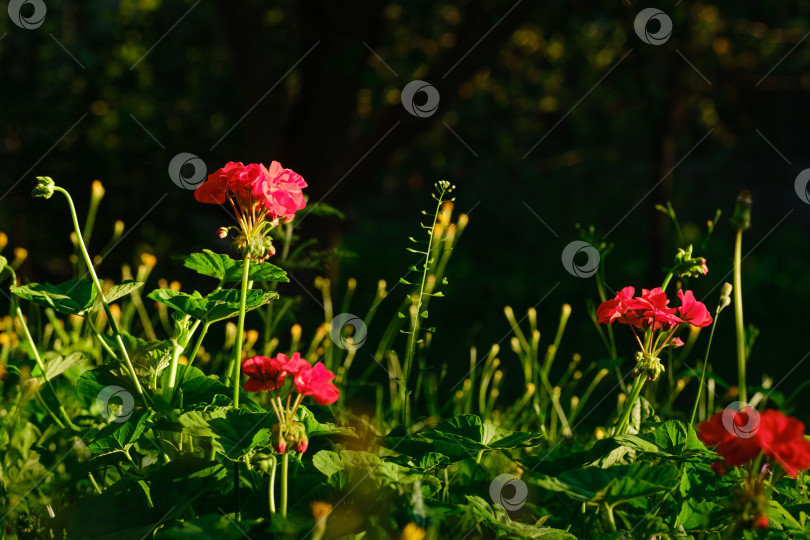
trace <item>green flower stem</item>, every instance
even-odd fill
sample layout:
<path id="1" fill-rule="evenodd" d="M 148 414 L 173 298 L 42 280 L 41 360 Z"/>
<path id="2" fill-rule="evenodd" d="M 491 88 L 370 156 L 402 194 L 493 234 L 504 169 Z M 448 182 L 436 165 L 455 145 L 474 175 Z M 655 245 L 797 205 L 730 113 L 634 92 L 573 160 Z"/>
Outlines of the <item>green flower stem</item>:
<path id="1" fill-rule="evenodd" d="M 59 404 L 59 411 L 64 419 L 67 426 L 74 430 L 80 429 L 73 424 L 68 414 L 59 400 L 58 396 L 46 372 L 46 369 L 27 325 L 24 319 L 22 311 L 18 305 L 16 305 L 16 315 L 21 324 L 30 347 L 34 355 L 36 363 L 42 373 L 43 380 L 50 391 Z M 56 420 L 60 427 L 65 427 L 42 399 L 41 402 L 51 416 Z"/>
<path id="2" fill-rule="evenodd" d="M 469 481 L 468 488 L 472 488 L 478 468 L 481 467 L 481 463 L 485 449 L 482 449 L 477 452 L 475 460 L 475 464 L 471 473 Z"/>
<path id="3" fill-rule="evenodd" d="M 69 416 L 65 410 L 58 397 L 47 374 L 45 367 L 23 315 L 22 311 L 15 299 L 11 301 L 11 309 L 19 321 L 24 331 L 25 336 L 34 355 L 36 363 L 42 373 L 43 379 L 56 400 L 59 404 L 59 410 L 69 427 L 74 430 L 80 429 L 73 424 Z M 48 406 L 42 397 L 37 392 L 37 396 L 43 406 L 60 427 L 64 427 L 64 425 Z M 16 286 L 17 282 L 17 277 L 13 268 L 9 265 L 7 268 L 11 274 L 11 283 Z"/>
<path id="4" fill-rule="evenodd" d="M 54 331 L 61 340 L 66 344 L 70 343 L 71 341 L 70 337 L 60 323 L 59 319 L 57 318 L 54 310 L 50 308 L 46 308 L 44 311 L 46 316 L 53 327 Z"/>
<path id="5" fill-rule="evenodd" d="M 621 435 L 626 427 L 634 404 L 640 393 L 646 381 L 646 376 L 643 372 L 637 375 L 632 387 L 631 394 L 625 405 L 623 413 L 615 432 L 615 435 Z"/>
<path id="6" fill-rule="evenodd" d="M 281 513 L 282 517 L 286 518 L 288 501 L 288 478 L 289 458 L 289 454 L 285 452 L 282 458 L 281 483 Z"/>
<path id="7" fill-rule="evenodd" d="M 607 339 L 605 343 L 610 355 L 611 359 L 615 360 L 618 356 L 617 351 L 614 334 L 612 330 L 612 324 L 607 324 Z M 604 302 L 607 300 L 603 284 L 603 278 L 604 270 L 601 264 L 599 270 L 596 275 L 596 279 L 598 291 L 601 301 Z M 615 368 L 615 372 L 621 388 L 623 392 L 627 393 L 627 387 L 621 373 L 620 367 L 617 365 Z M 596 321 L 596 317 L 594 312 L 593 319 L 595 325 L 604 339 L 600 325 Z"/>
<path id="8" fill-rule="evenodd" d="M 234 376 L 232 381 L 233 387 L 233 402 L 235 410 L 239 408 L 240 381 L 241 375 L 241 360 L 244 325 L 246 306 L 246 297 L 249 286 L 249 269 L 250 261 L 247 257 L 244 259 L 242 283 L 240 298 L 240 308 L 238 322 L 236 339 L 234 349 L 234 369 L 233 367 Z"/>
<path id="9" fill-rule="evenodd" d="M 100 298 L 111 329 L 131 375 L 137 391 L 146 404 L 146 398 L 122 339 L 103 292 L 101 284 L 96 274 L 95 269 L 84 242 L 79 224 L 75 207 L 71 197 L 69 193 L 61 187 L 55 186 L 54 191 L 63 194 L 67 200 L 69 207 L 73 223 L 77 236 L 77 241 Z"/>
<path id="10" fill-rule="evenodd" d="M 424 253 L 425 259 L 419 291 L 418 295 L 410 310 L 411 328 L 407 345 L 403 374 L 405 383 L 401 385 L 401 403 L 406 403 L 406 391 L 409 380 L 415 354 L 420 328 L 420 320 L 423 297 L 425 292 L 426 279 L 428 274 L 431 261 L 430 256 L 433 244 L 433 236 L 441 209 L 445 191 L 443 188 L 437 199 L 437 205 L 434 214 L 434 219 L 430 231 L 427 249 Z M 403 419 L 407 424 L 407 406 L 403 409 L 404 415 Z"/>
<path id="11" fill-rule="evenodd" d="M 272 465 L 270 471 L 269 486 L 268 490 L 269 508 L 271 514 L 276 513 L 275 494 L 274 490 L 275 488 L 275 481 L 277 465 L 277 460 L 273 458 Z"/>
<path id="12" fill-rule="evenodd" d="M 617 527 L 614 516 L 612 507 L 606 503 L 602 503 L 602 507 L 604 510 L 612 531 L 615 532 L 617 531 Z"/>
<path id="13" fill-rule="evenodd" d="M 197 340 L 193 349 L 187 359 L 187 365 L 185 365 L 180 375 L 177 387 L 181 386 L 187 373 L 192 365 L 210 326 L 210 323 L 205 323 Z M 191 329 L 191 334 L 196 330 L 196 326 Z"/>
<path id="14" fill-rule="evenodd" d="M 163 396 L 169 403 L 173 395 L 176 384 L 177 367 L 179 363 L 179 358 L 184 348 L 175 340 L 172 340 L 172 355 L 169 367 L 169 378 L 167 386 L 163 390 Z"/>
<path id="15" fill-rule="evenodd" d="M 186 371 L 186 368 L 181 375 L 179 383 L 177 379 L 177 374 L 179 362 L 179 358 L 188 346 L 188 343 L 195 332 L 203 321 L 197 320 L 189 330 L 187 335 L 182 343 L 173 340 L 173 352 L 169 370 L 169 379 L 167 388 L 165 390 L 164 396 L 169 403 L 173 398 L 176 389 L 182 381 Z M 194 355 L 201 344 L 201 338 L 199 338 L 194 349 Z"/>
<path id="16" fill-rule="evenodd" d="M 689 424 L 693 425 L 694 423 L 698 407 L 701 397 L 704 385 L 706 372 L 708 363 L 709 354 L 711 347 L 717 321 L 719 317 L 719 309 L 714 318 L 711 329 L 709 339 L 703 364 L 702 371 L 697 394 L 692 410 Z"/>
<path id="17" fill-rule="evenodd" d="M 733 286 L 737 345 L 738 383 L 739 400 L 744 403 L 747 403 L 745 340 L 743 316 L 742 294 L 741 283 L 741 273 L 742 229 L 738 229 L 735 242 Z"/>
<path id="18" fill-rule="evenodd" d="M 109 346 L 103 339 L 100 333 L 97 328 L 93 324 L 90 318 L 85 319 L 91 330 L 96 337 L 99 342 L 112 358 L 119 360 L 117 354 Z"/>
<path id="19" fill-rule="evenodd" d="M 36 399 L 54 421 L 60 429 L 64 429 L 65 425 L 63 424 L 61 420 L 52 410 L 47 404 L 41 394 L 38 391 L 34 393 Z"/>
<path id="20" fill-rule="evenodd" d="M 674 267 L 673 269 L 669 270 L 668 274 L 666 275 L 661 287 L 663 291 L 666 291 L 666 289 L 673 276 L 674 271 Z"/>

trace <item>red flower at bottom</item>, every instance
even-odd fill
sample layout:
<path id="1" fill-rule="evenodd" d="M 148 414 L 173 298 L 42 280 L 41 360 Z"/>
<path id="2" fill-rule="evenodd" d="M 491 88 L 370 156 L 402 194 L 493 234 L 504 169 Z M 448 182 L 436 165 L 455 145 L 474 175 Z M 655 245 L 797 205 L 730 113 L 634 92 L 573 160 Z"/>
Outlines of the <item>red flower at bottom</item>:
<path id="1" fill-rule="evenodd" d="M 707 421 L 698 426 L 698 436 L 708 446 L 713 446 L 716 452 L 724 458 L 726 465 L 737 466 L 751 461 L 757 457 L 762 450 L 760 415 L 752 408 L 747 407 L 738 412 L 730 408 L 714 415 Z"/>
<path id="2" fill-rule="evenodd" d="M 741 465 L 753 460 L 762 453 L 782 467 L 789 476 L 796 477 L 799 470 L 810 468 L 810 443 L 805 439 L 803 423 L 778 411 L 769 409 L 759 413 L 749 405 L 739 411 L 728 409 L 714 415 L 698 427 L 699 437 L 706 445 L 715 447 L 715 451 L 724 458 L 724 464 L 716 469 L 725 469 L 724 465 L 733 466 Z"/>
<path id="3" fill-rule="evenodd" d="M 810 443 L 804 437 L 805 426 L 802 422 L 794 418 L 786 416 L 778 411 L 769 409 L 762 413 L 762 424 L 768 432 L 768 441 L 762 446 L 766 455 L 774 459 L 785 471 L 789 475 L 795 478 L 799 470 L 810 468 Z"/>

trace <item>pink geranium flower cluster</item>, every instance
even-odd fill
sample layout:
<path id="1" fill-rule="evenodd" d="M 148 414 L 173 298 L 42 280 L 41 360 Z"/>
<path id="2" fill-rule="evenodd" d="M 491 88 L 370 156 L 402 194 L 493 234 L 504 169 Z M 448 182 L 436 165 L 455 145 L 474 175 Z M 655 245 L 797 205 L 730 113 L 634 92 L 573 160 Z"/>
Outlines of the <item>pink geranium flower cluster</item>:
<path id="1" fill-rule="evenodd" d="M 239 227 L 224 227 L 219 230 L 219 237 L 226 238 L 231 230 L 237 231 L 233 246 L 242 257 L 261 262 L 275 254 L 275 249 L 268 234 L 269 230 L 278 225 L 282 219 L 286 222 L 292 221 L 297 211 L 307 206 L 302 190 L 307 184 L 301 175 L 283 167 L 274 160 L 269 167 L 257 163 L 245 165 L 240 162 L 229 162 L 224 167 L 209 175 L 207 180 L 195 190 L 195 198 L 201 203 L 220 204 L 229 202 L 237 216 Z"/>
<path id="2" fill-rule="evenodd" d="M 301 175 L 289 169 L 284 169 L 279 162 L 273 161 L 269 167 L 259 164 L 244 165 L 240 162 L 229 162 L 222 168 L 208 176 L 208 180 L 201 184 L 195 191 L 195 198 L 202 203 L 222 204 L 229 198 L 234 205 L 251 210 L 257 207 L 265 210 L 271 221 L 281 217 L 290 222 L 297 211 L 305 207 L 305 201 L 302 190 L 307 184 Z"/>
<path id="3" fill-rule="evenodd" d="M 274 444 L 276 451 L 282 454 L 286 451 L 288 443 L 293 445 L 299 453 L 305 452 L 308 444 L 307 435 L 301 423 L 295 420 L 295 413 L 306 396 L 311 396 L 316 403 L 323 406 L 336 402 L 340 395 L 339 389 L 331 382 L 335 375 L 320 362 L 312 366 L 296 352 L 289 357 L 280 353 L 274 357 L 256 356 L 242 360 L 242 372 L 249 377 L 243 387 L 246 391 L 256 393 L 265 391 L 271 394 L 271 404 L 279 421 L 274 428 Z M 286 402 L 282 398 L 282 391 L 288 378 L 292 380 Z M 290 403 L 293 390 L 297 395 L 291 407 Z"/>

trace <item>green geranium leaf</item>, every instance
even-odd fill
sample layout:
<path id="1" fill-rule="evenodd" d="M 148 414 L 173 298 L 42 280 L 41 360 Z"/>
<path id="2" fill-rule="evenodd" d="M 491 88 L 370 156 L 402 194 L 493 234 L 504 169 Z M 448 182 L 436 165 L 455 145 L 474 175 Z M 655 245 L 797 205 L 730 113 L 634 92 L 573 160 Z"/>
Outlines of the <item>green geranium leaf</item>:
<path id="1" fill-rule="evenodd" d="M 98 432 L 91 443 L 88 445 L 88 449 L 95 454 L 104 454 L 117 451 L 127 451 L 130 446 L 136 442 L 143 432 L 153 424 L 152 417 L 154 414 L 141 410 L 135 411 L 125 422 L 113 422 Z"/>
<path id="2" fill-rule="evenodd" d="M 45 369 L 48 379 L 52 380 L 69 369 L 75 366 L 85 366 L 87 363 L 85 356 L 78 351 L 67 356 L 61 356 L 53 354 L 46 354 L 45 361 Z M 39 377 L 43 374 L 37 365 L 32 371 L 32 375 Z"/>
<path id="3" fill-rule="evenodd" d="M 214 403 L 215 399 L 224 399 L 229 406 L 232 402 L 233 390 L 216 379 L 209 376 L 196 367 L 180 366 L 179 371 L 182 381 L 179 388 L 182 396 L 183 408 L 190 409 L 197 405 Z M 242 391 L 240 399 L 240 408 L 248 411 L 264 413 L 264 409 L 251 400 L 248 393 Z"/>
<path id="4" fill-rule="evenodd" d="M 188 268 L 194 270 L 201 274 L 227 282 L 241 281 L 244 262 L 240 260 L 235 260 L 224 254 L 218 254 L 206 249 L 201 253 L 194 253 L 185 258 L 184 265 Z M 270 263 L 263 263 L 251 263 L 249 269 L 249 280 L 256 281 L 289 282 L 284 270 Z"/>
<path id="5" fill-rule="evenodd" d="M 210 323 L 233 317 L 239 314 L 240 308 L 240 290 L 218 290 L 203 297 L 197 290 L 191 294 L 179 291 L 174 291 L 170 289 L 157 289 L 149 293 L 148 298 L 160 302 L 180 312 L 200 320 Z M 266 304 L 278 297 L 277 293 L 258 290 L 248 290 L 246 297 L 246 311 L 250 311 Z"/>
<path id="6" fill-rule="evenodd" d="M 187 455 L 183 455 L 165 464 L 161 464 L 154 472 L 150 471 L 151 483 L 151 496 L 154 506 L 162 512 L 175 516 L 180 516 L 191 503 L 205 494 L 223 492 L 229 484 L 227 477 L 227 468 L 218 462 Z"/>
<path id="7" fill-rule="evenodd" d="M 431 474 L 415 472 L 411 469 L 389 461 L 383 461 L 378 455 L 363 451 L 343 450 L 339 453 L 331 451 L 323 450 L 313 455 L 313 466 L 327 477 L 327 483 L 336 489 L 343 489 L 352 484 L 358 484 L 368 481 L 373 483 L 377 489 L 386 488 L 396 490 L 419 482 L 419 488 L 423 496 L 428 497 L 438 492 L 441 487 L 439 480 Z"/>
<path id="8" fill-rule="evenodd" d="M 663 457 L 686 458 L 707 452 L 706 448 L 699 440 L 693 427 L 677 420 L 670 420 L 660 424 L 651 432 L 638 435 L 622 435 L 615 438 L 617 442 L 645 453 L 657 454 Z"/>
<path id="9" fill-rule="evenodd" d="M 269 413 L 256 413 L 241 409 L 237 410 L 220 408 L 209 411 L 190 411 L 180 416 L 179 421 L 182 426 L 182 432 L 198 438 L 210 439 L 215 449 L 229 459 L 236 461 L 256 447 L 263 446 L 269 446 L 271 442 L 271 426 L 273 416 Z"/>
<path id="10" fill-rule="evenodd" d="M 506 510 L 498 506 L 492 506 L 484 499 L 478 496 L 471 496 L 466 496 L 468 504 L 462 507 L 466 512 L 463 523 L 462 529 L 470 529 L 479 526 L 495 531 L 499 538 L 536 538 L 546 540 L 577 540 L 574 535 L 562 530 L 544 527 L 512 520 Z"/>
<path id="11" fill-rule="evenodd" d="M 10 287 L 11 292 L 20 297 L 46 307 L 50 307 L 62 314 L 75 315 L 81 315 L 94 305 L 96 293 L 92 281 L 85 279 L 69 280 L 58 284 L 40 283 L 34 283 L 27 285 Z"/>
<path id="12" fill-rule="evenodd" d="M 596 503 L 604 502 L 611 506 L 637 498 L 648 497 L 657 493 L 669 491 L 677 487 L 680 481 L 680 475 L 677 468 L 665 463 L 654 465 L 644 462 L 637 462 L 631 465 L 615 465 L 605 469 L 593 466 L 566 471 L 554 477 L 543 475 L 536 477 L 530 477 L 530 481 L 547 490 L 562 493 L 577 501 Z"/>
<path id="13" fill-rule="evenodd" d="M 46 307 L 50 307 L 62 314 L 84 316 L 102 309 L 102 303 L 92 282 L 86 279 L 70 280 L 58 284 L 38 283 L 10 287 L 11 291 L 18 296 L 25 299 Z M 128 280 L 114 286 L 104 295 L 108 303 L 132 292 L 144 284 L 141 282 Z"/>
<path id="14" fill-rule="evenodd" d="M 108 304 L 139 289 L 145 283 L 132 280 L 126 280 L 121 283 L 114 285 L 107 291 L 105 291 L 104 296 Z M 96 311 L 102 309 L 101 297 L 96 297 L 96 298 L 91 311 Z"/>
<path id="15" fill-rule="evenodd" d="M 339 426 L 331 423 L 320 423 L 309 409 L 304 406 L 299 406 L 295 416 L 300 421 L 304 424 L 307 434 L 309 438 L 320 436 L 337 435 L 348 436 L 356 438 L 357 436 L 353 428 Z"/>

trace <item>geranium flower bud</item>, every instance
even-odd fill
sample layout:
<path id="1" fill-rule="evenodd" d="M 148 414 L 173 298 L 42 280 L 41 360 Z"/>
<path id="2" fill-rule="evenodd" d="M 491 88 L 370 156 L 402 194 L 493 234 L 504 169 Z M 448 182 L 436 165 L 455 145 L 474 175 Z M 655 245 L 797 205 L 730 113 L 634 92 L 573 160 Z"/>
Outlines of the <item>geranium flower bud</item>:
<path id="1" fill-rule="evenodd" d="M 257 471 L 267 474 L 276 464 L 276 459 L 274 455 L 270 454 L 260 453 L 256 453 L 250 461 L 252 468 Z"/>
<path id="2" fill-rule="evenodd" d="M 724 309 L 731 303 L 731 299 L 732 285 L 726 282 L 721 289 L 721 295 L 718 307 L 716 312 L 718 313 Z"/>
<path id="3" fill-rule="evenodd" d="M 274 424 L 272 429 L 273 435 L 272 440 L 273 446 L 275 450 L 278 454 L 285 454 L 287 447 L 287 442 L 280 424 Z"/>
<path id="4" fill-rule="evenodd" d="M 751 219 L 751 212 L 752 200 L 751 193 L 747 190 L 743 190 L 739 195 L 737 199 L 734 213 L 730 220 L 731 224 L 738 230 L 745 230 L 750 227 Z"/>
<path id="5" fill-rule="evenodd" d="M 51 177 L 44 176 L 36 177 L 37 181 L 37 185 L 32 192 L 32 196 L 40 198 L 49 199 L 53 195 L 55 184 Z"/>

